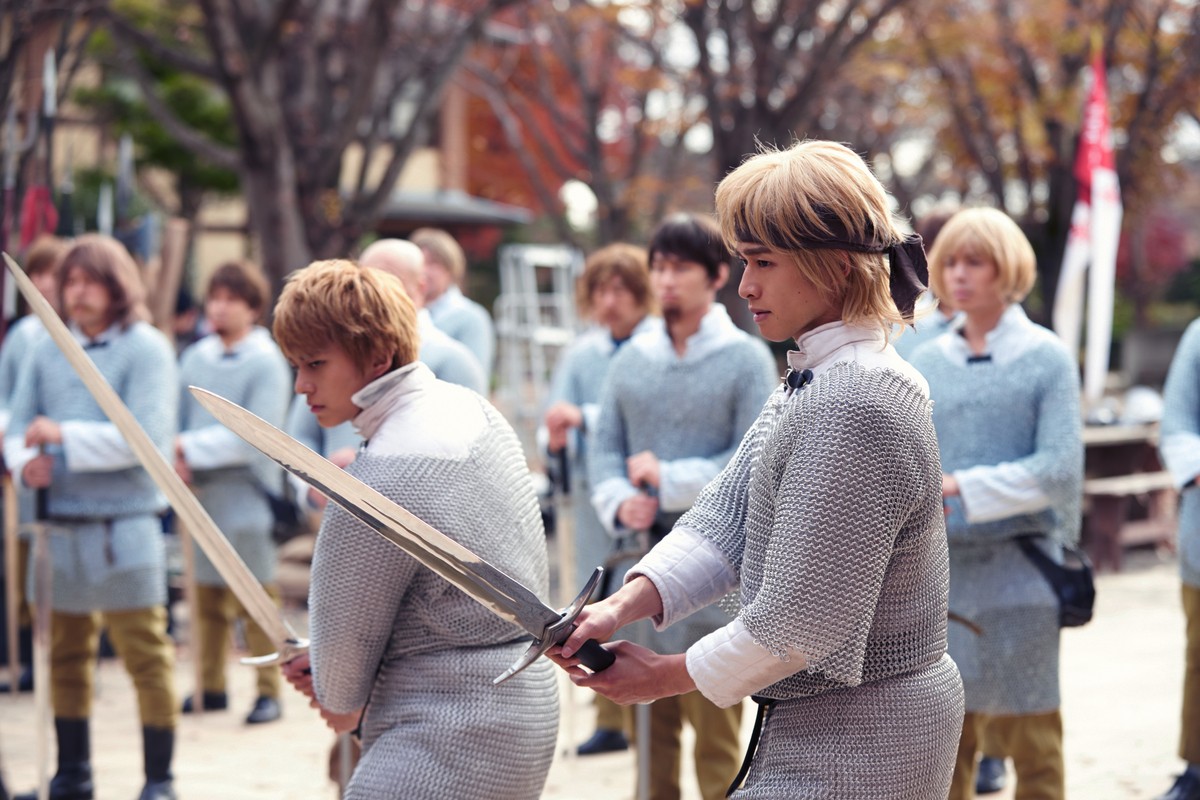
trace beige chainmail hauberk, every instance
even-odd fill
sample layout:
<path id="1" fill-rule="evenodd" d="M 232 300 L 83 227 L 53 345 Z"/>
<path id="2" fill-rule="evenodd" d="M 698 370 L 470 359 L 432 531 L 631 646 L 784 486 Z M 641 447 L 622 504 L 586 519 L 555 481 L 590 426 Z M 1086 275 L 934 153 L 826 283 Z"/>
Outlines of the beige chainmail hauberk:
<path id="1" fill-rule="evenodd" d="M 727 469 L 706 489 L 668 537 L 700 535 L 717 548 L 738 578 L 737 616 L 757 644 L 778 656 L 797 651 L 804 654 L 808 666 L 773 684 L 752 689 L 754 696 L 773 699 L 756 756 L 738 798 L 805 798 L 937 800 L 948 790 L 963 714 L 962 686 L 953 662 L 946 656 L 948 569 L 938 449 L 926 392 L 901 372 L 831 357 L 810 384 L 792 393 L 782 386 L 771 398 Z M 879 335 L 873 358 L 900 361 Z M 690 612 L 690 608 L 664 609 L 667 623 Z M 812 335 L 837 336 L 840 324 Z M 715 585 L 709 594 L 720 594 L 726 587 Z"/>
<path id="2" fill-rule="evenodd" d="M 451 800 L 525 800 L 539 796 L 551 763 L 558 724 L 557 686 L 552 663 L 544 658 L 497 687 L 491 682 L 524 653 L 529 637 L 332 504 L 327 509 L 315 549 L 310 593 L 313 678 L 318 697 L 327 708 L 344 713 L 368 704 L 362 727 L 363 755 L 345 794 L 346 799 L 423 798 Z M 436 381 L 429 369 L 419 364 L 388 374 L 365 389 L 377 403 L 390 403 L 397 408 L 374 433 L 348 471 L 468 548 L 545 599 L 548 595 L 548 563 L 539 509 L 519 442 L 508 424 L 482 397 L 464 388 Z"/>

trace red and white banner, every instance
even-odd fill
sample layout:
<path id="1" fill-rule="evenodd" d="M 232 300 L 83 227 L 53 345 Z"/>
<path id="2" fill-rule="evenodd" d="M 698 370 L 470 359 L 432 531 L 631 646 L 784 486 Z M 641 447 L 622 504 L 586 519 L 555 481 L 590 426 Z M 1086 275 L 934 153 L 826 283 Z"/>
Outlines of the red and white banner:
<path id="1" fill-rule="evenodd" d="M 1092 83 L 1085 105 L 1082 131 L 1075 169 L 1079 192 L 1072 216 L 1069 238 L 1061 267 L 1053 314 L 1054 329 L 1071 352 L 1078 353 L 1084 306 L 1084 279 L 1087 275 L 1087 333 L 1084 366 L 1084 407 L 1091 408 L 1102 398 L 1109 365 L 1117 252 L 1123 211 L 1120 196 L 1108 110 L 1106 81 L 1102 53 L 1097 49 L 1091 69 Z"/>

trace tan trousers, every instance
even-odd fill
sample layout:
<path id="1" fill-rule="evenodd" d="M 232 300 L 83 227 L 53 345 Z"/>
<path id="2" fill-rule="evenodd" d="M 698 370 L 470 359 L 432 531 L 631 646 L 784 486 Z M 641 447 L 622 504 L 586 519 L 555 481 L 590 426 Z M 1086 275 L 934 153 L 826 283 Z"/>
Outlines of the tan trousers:
<path id="1" fill-rule="evenodd" d="M 742 703 L 729 708 L 721 708 L 711 703 L 698 690 L 687 694 L 660 699 L 650 705 L 650 800 L 680 800 L 681 750 L 682 722 L 687 721 L 695 731 L 694 758 L 697 780 L 703 800 L 720 800 L 725 797 L 730 784 L 736 775 L 743 755 L 739 737 L 742 715 Z"/>
<path id="2" fill-rule="evenodd" d="M 1179 749 L 1179 756 L 1190 764 L 1200 764 L 1200 589 L 1184 584 L 1181 589 L 1186 625 L 1185 665 Z"/>
<path id="3" fill-rule="evenodd" d="M 236 618 L 242 621 L 247 646 L 252 656 L 269 655 L 277 649 L 273 642 L 249 616 L 232 591 L 226 587 L 204 586 L 197 586 L 197 603 L 198 607 L 197 634 L 199 642 L 203 691 L 213 693 L 226 691 L 226 662 L 233 623 Z M 280 697 L 281 675 L 279 665 L 273 664 L 257 669 L 257 690 L 259 696 L 275 698 Z M 279 605 L 279 594 L 276 587 L 265 587 L 273 600 Z"/>
<path id="4" fill-rule="evenodd" d="M 51 624 L 51 696 L 55 717 L 81 720 L 90 717 L 93 696 L 94 674 L 102 622 L 117 653 L 134 683 L 138 698 L 141 723 L 146 727 L 175 728 L 178 706 L 173 684 L 174 646 L 166 631 L 166 609 L 160 606 L 126 611 L 95 612 L 83 615 L 53 612 Z"/>
<path id="5" fill-rule="evenodd" d="M 599 694 L 595 694 L 593 702 L 596 710 L 596 730 L 619 731 L 628 735 L 632 718 L 629 707 L 624 707 Z"/>
<path id="6" fill-rule="evenodd" d="M 1062 718 L 1059 710 L 1037 714 L 996 716 L 972 713 L 965 716 L 948 800 L 972 800 L 975 796 L 976 760 L 980 752 L 980 742 L 985 727 L 987 733 L 988 755 L 1012 758 L 1016 775 L 1015 800 L 1065 800 Z"/>
<path id="7" fill-rule="evenodd" d="M 28 579 L 30 552 L 32 547 L 31 540 L 26 538 L 19 538 L 17 544 L 18 550 L 14 578 L 19 589 L 18 626 L 26 629 L 32 625 L 31 607 L 25 591 Z"/>

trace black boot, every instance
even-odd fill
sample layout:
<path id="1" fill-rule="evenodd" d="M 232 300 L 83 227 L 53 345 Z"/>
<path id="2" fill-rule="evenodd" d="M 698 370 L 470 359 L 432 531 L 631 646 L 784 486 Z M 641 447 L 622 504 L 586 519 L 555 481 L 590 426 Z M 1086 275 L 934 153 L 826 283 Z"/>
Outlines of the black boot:
<path id="1" fill-rule="evenodd" d="M 85 719 L 54 718 L 58 747 L 58 767 L 49 787 L 49 800 L 92 800 L 94 792 L 90 757 L 89 721 Z M 29 793 L 18 795 L 13 800 L 37 800 L 37 790 Z"/>
<path id="2" fill-rule="evenodd" d="M 32 627 L 21 627 L 18 633 L 18 661 L 21 666 L 17 689 L 21 693 L 33 692 L 32 647 Z M 11 691 L 10 685 L 7 681 L 0 685 L 0 693 L 6 693 Z"/>
<path id="3" fill-rule="evenodd" d="M 176 800 L 171 769 L 175 737 L 174 728 L 143 727 L 143 742 L 146 783 L 139 796 L 139 800 Z"/>

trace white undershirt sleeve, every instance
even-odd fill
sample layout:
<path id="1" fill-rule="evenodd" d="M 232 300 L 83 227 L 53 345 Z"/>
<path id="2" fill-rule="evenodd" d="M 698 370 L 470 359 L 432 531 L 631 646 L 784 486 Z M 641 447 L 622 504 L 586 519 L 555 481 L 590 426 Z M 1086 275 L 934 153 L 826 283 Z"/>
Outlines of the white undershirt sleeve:
<path id="1" fill-rule="evenodd" d="M 805 655 L 797 650 L 790 652 L 787 658 L 779 658 L 757 643 L 739 618 L 698 640 L 686 653 L 686 664 L 688 672 L 703 695 L 717 706 L 726 707 L 804 669 L 806 665 Z"/>

